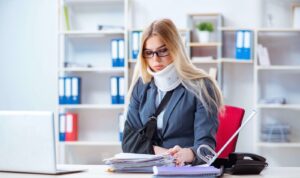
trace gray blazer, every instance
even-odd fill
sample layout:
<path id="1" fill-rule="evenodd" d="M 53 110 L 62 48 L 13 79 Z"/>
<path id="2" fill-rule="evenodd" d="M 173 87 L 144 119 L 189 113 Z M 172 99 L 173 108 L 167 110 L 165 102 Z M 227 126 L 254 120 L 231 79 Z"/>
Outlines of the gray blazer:
<path id="1" fill-rule="evenodd" d="M 191 148 L 196 153 L 198 146 L 202 144 L 206 144 L 214 148 L 216 144 L 215 140 L 215 136 L 218 126 L 218 121 L 217 114 L 213 115 L 209 115 L 206 111 L 201 102 L 196 96 L 180 84 L 177 88 L 175 88 L 172 96 L 169 101 L 168 105 L 166 106 L 164 115 L 163 116 L 162 141 L 162 147 L 167 148 L 171 148 L 177 145 L 186 148 Z M 156 109 L 155 105 L 155 101 L 157 93 L 157 88 L 153 80 L 149 84 L 144 84 L 140 78 L 133 89 L 127 114 L 127 123 L 134 129 L 140 129 L 148 121 L 149 117 L 153 115 Z M 206 84 L 210 93 L 210 84 L 206 80 Z M 199 158 L 193 163 L 197 164 L 202 162 Z"/>

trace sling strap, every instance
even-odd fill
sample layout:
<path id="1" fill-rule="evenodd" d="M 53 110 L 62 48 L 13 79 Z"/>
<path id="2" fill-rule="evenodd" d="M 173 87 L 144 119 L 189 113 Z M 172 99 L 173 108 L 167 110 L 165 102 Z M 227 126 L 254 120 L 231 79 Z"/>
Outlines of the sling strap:
<path id="1" fill-rule="evenodd" d="M 152 116 L 156 118 L 157 118 L 157 117 L 161 112 L 167 104 L 171 97 L 174 90 L 170 90 L 172 91 L 168 91 L 163 98 L 158 107 L 154 115 Z"/>

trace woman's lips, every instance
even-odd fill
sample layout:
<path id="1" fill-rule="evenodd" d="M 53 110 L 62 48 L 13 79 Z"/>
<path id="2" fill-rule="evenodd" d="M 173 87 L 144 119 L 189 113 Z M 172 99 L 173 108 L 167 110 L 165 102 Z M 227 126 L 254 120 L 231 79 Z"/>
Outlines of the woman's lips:
<path id="1" fill-rule="evenodd" d="M 157 70 L 159 70 L 163 69 L 163 65 L 159 65 L 152 67 Z"/>

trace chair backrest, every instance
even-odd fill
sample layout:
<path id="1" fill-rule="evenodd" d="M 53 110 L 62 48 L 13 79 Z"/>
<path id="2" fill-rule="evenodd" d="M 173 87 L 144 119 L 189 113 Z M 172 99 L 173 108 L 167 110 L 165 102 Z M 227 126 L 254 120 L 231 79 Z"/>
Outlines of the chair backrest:
<path id="1" fill-rule="evenodd" d="M 245 110 L 241 108 L 230 106 L 225 106 L 225 112 L 221 115 L 219 115 L 219 126 L 218 130 L 216 134 L 216 152 L 218 152 L 222 147 L 229 139 L 241 125 Z M 238 138 L 238 134 L 228 145 L 220 155 L 219 158 L 227 158 L 229 154 L 235 151 L 236 143 Z"/>

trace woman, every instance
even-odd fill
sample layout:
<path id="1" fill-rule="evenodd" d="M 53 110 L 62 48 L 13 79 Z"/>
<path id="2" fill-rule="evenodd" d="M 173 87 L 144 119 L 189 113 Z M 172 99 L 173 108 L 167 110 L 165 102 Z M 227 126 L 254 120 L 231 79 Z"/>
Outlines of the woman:
<path id="1" fill-rule="evenodd" d="M 208 76 L 205 72 L 195 67 L 187 56 L 183 43 L 176 27 L 170 19 L 163 19 L 151 23 L 143 32 L 141 47 L 142 50 L 139 56 L 135 69 L 131 86 L 128 95 L 130 99 L 127 114 L 127 124 L 133 129 L 140 129 L 145 125 L 158 106 L 166 92 L 173 90 L 173 93 L 168 104 L 157 117 L 157 134 L 160 135 L 161 141 L 159 145 L 153 145 L 154 153 L 159 154 L 168 153 L 173 155 L 176 160 L 176 165 L 182 165 L 186 163 L 198 164 L 203 163 L 195 154 L 197 149 L 201 144 L 206 144 L 215 149 L 215 136 L 218 126 L 218 121 L 217 116 L 222 107 L 222 95 L 215 81 Z"/>

